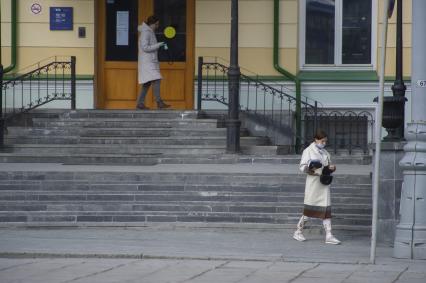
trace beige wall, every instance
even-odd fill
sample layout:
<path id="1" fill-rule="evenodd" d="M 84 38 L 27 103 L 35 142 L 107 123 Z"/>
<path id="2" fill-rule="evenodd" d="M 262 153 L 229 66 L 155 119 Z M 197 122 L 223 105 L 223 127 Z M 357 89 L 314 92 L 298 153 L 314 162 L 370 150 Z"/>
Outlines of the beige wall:
<path id="1" fill-rule="evenodd" d="M 412 0 L 404 0 L 403 3 L 403 62 L 403 74 L 408 77 L 411 73 L 411 35 L 412 13 Z M 396 24 L 396 16 L 397 12 L 396 5 L 392 16 L 389 20 L 388 29 L 386 65 L 385 74 L 388 76 L 394 76 L 395 72 L 395 68 Z M 378 34 L 377 32 L 378 40 L 378 48 L 377 65 L 379 70 L 380 66 L 381 42 L 383 11 L 384 0 L 379 0 L 378 17 Z"/>
<path id="2" fill-rule="evenodd" d="M 272 52 L 273 44 L 273 0 L 239 0 L 239 7 L 240 26 L 239 24 L 240 65 L 262 75 L 279 75 L 273 68 Z M 230 0 L 196 0 L 196 56 L 218 56 L 229 59 L 230 31 Z M 294 74 L 298 68 L 298 21 L 299 9 L 297 0 L 280 0 L 280 65 Z M 410 76 L 411 62 L 411 0 L 405 0 L 403 12 L 404 68 L 404 75 Z M 394 75 L 395 67 L 396 8 L 393 15 L 389 22 L 387 50 L 386 75 L 390 76 Z M 379 69 L 380 53 L 381 20 L 384 0 L 377 0 L 377 45 L 376 68 Z"/>
<path id="3" fill-rule="evenodd" d="M 239 62 L 242 67 L 246 68 L 255 73 L 262 75 L 279 75 L 273 67 L 273 0 L 239 0 L 239 56 L 240 54 Z M 218 56 L 229 60 L 230 33 L 230 0 L 196 0 L 196 56 Z M 281 16 L 280 27 L 280 64 L 291 72 L 295 74 L 297 66 L 298 27 L 297 23 L 298 7 L 297 0 L 285 0 L 280 2 L 280 12 Z"/>
<path id="4" fill-rule="evenodd" d="M 94 0 L 20 0 L 18 15 L 18 70 L 51 56 L 60 55 L 77 55 L 77 74 L 94 74 Z M 262 75 L 280 75 L 273 69 L 273 0 L 239 0 L 240 9 L 239 18 L 240 23 L 239 27 L 240 65 L 253 72 Z M 230 32 L 230 0 L 196 0 L 196 56 L 217 56 L 229 59 Z M 280 65 L 295 74 L 298 67 L 298 0 L 281 0 L 280 5 Z M 74 7 L 74 31 L 49 31 L 49 6 L 69 6 Z M 10 0 L 1 0 L 1 19 L 2 61 L 3 65 L 8 65 L 10 61 Z M 404 0 L 404 75 L 410 75 L 411 57 L 411 0 Z M 388 37 L 388 53 L 386 67 L 386 75 L 393 76 L 395 68 L 395 34 L 396 10 L 390 21 Z M 378 22 L 377 41 L 380 45 L 382 10 L 383 0 L 378 0 Z M 35 16 L 30 10 L 30 6 L 36 2 L 42 5 L 42 12 Z M 86 38 L 82 39 L 78 38 L 77 31 L 80 26 L 86 27 Z M 377 68 L 379 68 L 380 46 L 377 50 Z"/>
<path id="5" fill-rule="evenodd" d="M 93 75 L 94 71 L 94 0 L 63 0 L 59 1 L 49 0 L 20 0 L 18 3 L 18 64 L 16 70 L 22 70 L 37 62 L 53 56 L 69 56 L 73 55 L 77 56 L 77 74 Z M 11 31 L 10 0 L 1 0 L 1 23 L 2 65 L 9 65 L 10 61 Z M 71 31 L 50 31 L 49 24 L 49 6 L 69 7 L 73 7 L 73 13 L 74 29 Z M 33 14 L 30 8 L 33 3 L 39 3 L 42 7 L 41 13 L 37 14 Z M 86 38 L 78 38 L 78 27 L 86 27 Z"/>

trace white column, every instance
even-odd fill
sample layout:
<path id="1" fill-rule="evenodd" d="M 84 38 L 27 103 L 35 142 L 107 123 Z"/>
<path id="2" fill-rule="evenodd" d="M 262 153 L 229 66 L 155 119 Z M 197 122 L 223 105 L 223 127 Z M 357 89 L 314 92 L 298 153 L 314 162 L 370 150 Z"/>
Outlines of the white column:
<path id="1" fill-rule="evenodd" d="M 412 66 L 411 79 L 412 98 L 410 102 L 412 110 L 412 121 L 408 125 L 406 132 L 407 145 L 404 148 L 405 153 L 400 162 L 400 166 L 403 170 L 404 175 L 401 195 L 400 214 L 401 215 L 400 222 L 397 226 L 394 247 L 394 257 L 400 258 L 419 259 L 426 259 L 426 36 L 425 32 L 426 28 L 426 0 L 412 0 Z"/>

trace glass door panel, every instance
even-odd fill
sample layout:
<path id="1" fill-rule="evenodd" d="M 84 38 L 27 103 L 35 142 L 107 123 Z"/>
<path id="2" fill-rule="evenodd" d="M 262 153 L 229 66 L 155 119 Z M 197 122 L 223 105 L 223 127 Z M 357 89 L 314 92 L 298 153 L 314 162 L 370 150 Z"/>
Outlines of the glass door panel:
<path id="1" fill-rule="evenodd" d="M 158 16 L 160 20 L 160 27 L 156 32 L 157 40 L 165 42 L 168 47 L 167 51 L 162 48 L 158 52 L 160 62 L 182 62 L 186 61 L 186 29 L 187 31 L 186 22 L 186 0 L 154 0 L 154 14 Z"/>
<path id="2" fill-rule="evenodd" d="M 136 61 L 138 54 L 138 33 L 137 29 L 138 23 L 138 0 L 106 0 L 106 15 L 105 36 L 106 34 L 105 43 L 106 47 L 105 58 L 106 61 Z"/>

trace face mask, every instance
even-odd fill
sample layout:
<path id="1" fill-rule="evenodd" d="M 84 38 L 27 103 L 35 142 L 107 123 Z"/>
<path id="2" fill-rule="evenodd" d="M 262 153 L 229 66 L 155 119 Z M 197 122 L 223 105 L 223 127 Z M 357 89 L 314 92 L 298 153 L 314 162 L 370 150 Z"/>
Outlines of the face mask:
<path id="1" fill-rule="evenodd" d="M 318 143 L 315 144 L 318 149 L 324 149 L 325 148 L 325 144 L 316 144 Z"/>

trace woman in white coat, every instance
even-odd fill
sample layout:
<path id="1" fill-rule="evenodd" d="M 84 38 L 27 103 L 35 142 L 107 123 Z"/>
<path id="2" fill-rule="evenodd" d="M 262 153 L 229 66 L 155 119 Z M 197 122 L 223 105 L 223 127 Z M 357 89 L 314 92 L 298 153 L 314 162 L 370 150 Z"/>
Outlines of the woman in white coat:
<path id="1" fill-rule="evenodd" d="M 153 91 L 157 104 L 157 108 L 168 108 L 170 105 L 165 104 L 160 97 L 160 83 L 162 78 L 158 58 L 158 52 L 159 48 L 165 45 L 164 42 L 157 42 L 155 34 L 155 30 L 157 30 L 159 26 L 159 19 L 155 16 L 150 16 L 147 21 L 142 23 L 142 25 L 138 26 L 138 31 L 141 33 L 139 37 L 138 67 L 138 80 L 139 84 L 142 84 L 142 89 L 137 101 L 137 109 L 148 109 L 145 105 L 145 98 L 150 86 L 153 85 Z"/>
<path id="2" fill-rule="evenodd" d="M 330 155 L 324 148 L 327 142 L 327 136 L 325 132 L 321 130 L 317 130 L 313 141 L 303 152 L 300 164 L 300 169 L 302 172 L 307 174 L 305 187 L 304 204 L 304 209 L 303 214 L 298 223 L 297 228 L 293 235 L 293 238 L 298 241 L 304 241 L 306 240 L 303 234 L 303 229 L 306 222 L 309 218 L 319 218 L 323 220 L 323 224 L 326 234 L 325 244 L 340 244 L 340 241 L 333 236 L 331 232 L 331 208 L 330 185 L 323 184 L 320 180 L 320 175 L 323 173 L 324 167 L 328 166 L 329 171 L 333 172 L 336 170 L 336 166 L 331 164 Z"/>

